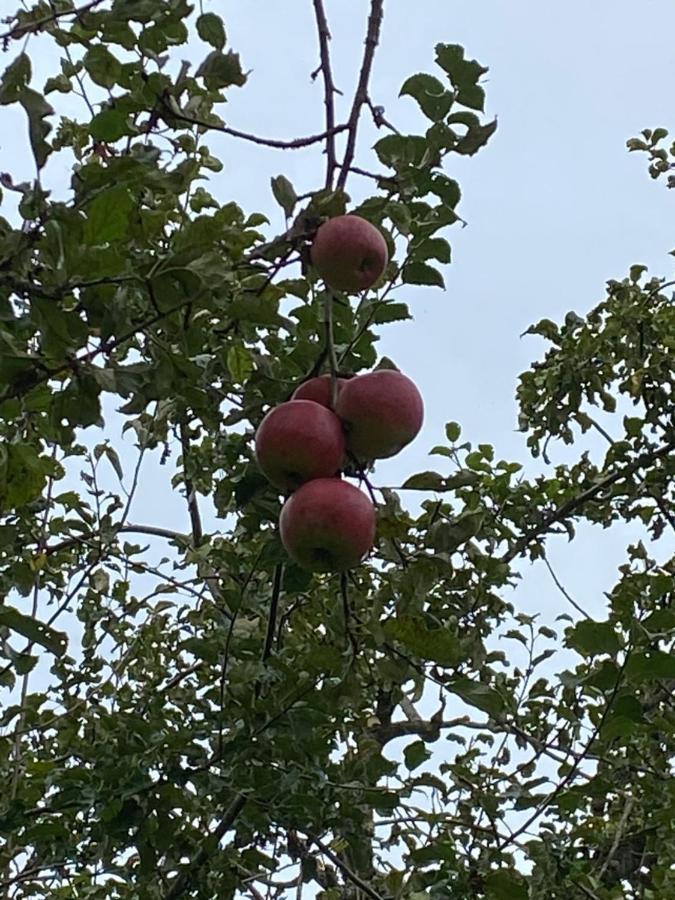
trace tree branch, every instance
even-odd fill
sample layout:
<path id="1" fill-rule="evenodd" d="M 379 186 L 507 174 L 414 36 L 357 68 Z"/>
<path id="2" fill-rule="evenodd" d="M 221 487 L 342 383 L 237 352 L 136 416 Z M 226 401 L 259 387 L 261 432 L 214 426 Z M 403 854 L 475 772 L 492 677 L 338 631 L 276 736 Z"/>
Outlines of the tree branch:
<path id="1" fill-rule="evenodd" d="M 203 842 L 201 847 L 187 866 L 178 874 L 171 887 L 164 896 L 163 900 L 175 900 L 182 895 L 190 888 L 193 877 L 214 851 L 218 844 L 225 834 L 232 826 L 246 804 L 246 799 L 243 795 L 239 794 L 230 805 L 220 822 L 211 834 L 207 835 Z"/>
<path id="2" fill-rule="evenodd" d="M 164 96 L 159 98 L 171 118 L 196 126 L 226 134 L 259 145 L 279 149 L 300 149 L 331 138 L 335 135 L 350 128 L 349 123 L 343 123 L 323 132 L 305 137 L 288 140 L 281 140 L 262 137 L 223 125 L 215 124 L 199 118 L 188 116 L 181 112 L 177 104 L 169 104 Z"/>
<path id="3" fill-rule="evenodd" d="M 512 546 L 501 558 L 501 562 L 510 562 L 522 553 L 533 539 L 547 532 L 551 526 L 562 521 L 581 508 L 589 501 L 617 482 L 632 475 L 638 470 L 647 466 L 666 456 L 675 449 L 675 440 L 640 456 L 624 468 L 613 473 L 543 517 L 540 523 L 530 529 L 519 539 Z"/>
<path id="4" fill-rule="evenodd" d="M 346 878 L 363 892 L 367 896 L 373 900 L 384 900 L 381 896 L 355 873 L 328 847 L 315 835 L 309 834 L 311 840 L 321 851 L 342 873 Z"/>
<path id="5" fill-rule="evenodd" d="M 7 32 L 0 34 L 0 39 L 5 45 L 7 41 L 23 38 L 26 34 L 36 33 L 45 26 L 57 21 L 60 17 L 73 16 L 77 18 L 99 5 L 104 1 L 102 0 L 92 0 L 80 8 L 55 11 L 50 15 L 32 23 L 26 23 L 25 25 L 17 24 Z"/>
<path id="6" fill-rule="evenodd" d="M 327 157 L 325 185 L 329 190 L 332 186 L 333 176 L 336 165 L 335 140 L 335 121 L 334 98 L 336 90 L 333 80 L 329 50 L 329 43 L 331 36 L 324 7 L 323 0 L 313 0 L 318 32 L 321 64 L 320 68 L 323 77 L 326 131 L 326 157 Z"/>
<path id="7" fill-rule="evenodd" d="M 358 82 L 348 123 L 348 136 L 347 145 L 337 184 L 338 188 L 343 188 L 355 155 L 359 119 L 362 106 L 367 102 L 368 94 L 368 85 L 372 68 L 373 59 L 378 42 L 383 15 L 383 0 L 371 0 L 370 12 L 368 22 L 364 53 Z"/>

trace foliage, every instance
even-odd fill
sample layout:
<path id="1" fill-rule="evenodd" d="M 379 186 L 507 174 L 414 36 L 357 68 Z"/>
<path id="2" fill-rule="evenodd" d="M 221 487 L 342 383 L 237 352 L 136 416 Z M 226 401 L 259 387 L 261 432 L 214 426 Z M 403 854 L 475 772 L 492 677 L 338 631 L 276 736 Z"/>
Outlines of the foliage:
<path id="1" fill-rule="evenodd" d="M 360 79 L 347 121 L 336 125 L 326 18 L 320 0 L 314 2 L 326 95 L 324 132 L 290 141 L 256 137 L 225 124 L 218 111 L 230 92 L 246 86 L 246 70 L 216 13 L 194 10 L 186 0 L 39 0 L 9 19 L 3 40 L 10 56 L 0 83 L 0 103 L 23 109 L 37 177 L 24 183 L 2 174 L 6 215 L 0 222 L 0 575 L 1 683 L 10 699 L 0 718 L 0 882 L 10 898 L 299 897 L 298 884 L 313 883 L 323 900 L 370 897 L 424 900 L 455 898 L 651 898 L 675 895 L 673 662 L 673 562 L 662 549 L 673 529 L 675 311 L 667 283 L 634 266 L 590 314 L 532 326 L 550 348 L 519 380 L 520 426 L 546 467 L 532 479 L 488 446 L 462 442 L 459 424 L 447 424 L 447 442 L 431 451 L 447 468 L 414 474 L 401 490 L 380 490 L 378 551 L 346 580 L 307 574 L 287 562 L 275 532 L 281 499 L 254 467 L 251 434 L 265 411 L 318 371 L 356 372 L 377 365 L 378 326 L 409 318 L 408 307 L 390 293 L 396 285 L 444 285 L 438 265 L 451 261 L 446 228 L 459 220 L 460 187 L 442 168 L 451 154 L 473 155 L 496 129 L 482 117 L 484 68 L 456 45 L 438 44 L 434 74 L 414 73 L 402 87 L 425 121 L 420 134 L 399 134 L 367 92 L 383 12 L 381 0 L 372 0 Z M 613 529 L 635 519 L 646 535 L 629 548 L 602 622 L 581 613 L 554 630 L 515 610 L 508 599 L 522 559 L 544 559 L 549 538 L 586 522 Z M 210 194 L 202 183 L 223 166 L 208 144 L 219 136 L 273 146 L 326 148 L 326 182 L 303 199 L 283 174 L 270 185 L 289 222 L 285 234 L 269 235 L 265 217 Z M 308 242 L 322 219 L 350 208 L 347 179 L 369 177 L 375 193 L 356 208 L 386 234 L 392 257 L 384 286 L 353 303 L 328 299 L 306 263 Z M 173 464 L 172 485 L 185 494 L 188 531 L 179 533 L 128 517 L 143 457 Z M 571 445 L 591 429 L 608 443 L 602 460 L 582 451 L 569 465 L 548 465 L 547 446 L 558 438 Z M 387 133 L 374 145 L 377 173 L 353 165 L 360 117 L 369 114 Z M 138 462 L 132 469 L 103 418 L 111 399 L 136 443 Z M 40 42 L 62 60 L 42 89 L 34 84 L 30 55 Z M 73 167 L 68 197 L 58 199 L 43 186 L 42 171 L 57 163 Z M 203 60 L 195 70 L 175 64 L 175 50 L 189 40 L 203 42 Z M 212 498 L 223 528 L 207 534 L 200 515 L 200 496 Z M 545 662 L 564 645 L 577 662 L 554 677 Z M 525 665 L 513 665 L 492 639 L 498 634 L 523 655 Z M 31 670 L 49 665 L 45 689 L 30 689 Z M 149 538 L 168 541 L 170 556 L 154 562 Z M 78 119 L 58 111 L 69 94 L 81 101 Z M 417 513 L 402 504 L 408 491 L 423 492 Z M 654 155 L 661 129 L 639 146 Z M 77 491 L 67 484 L 81 466 Z M 441 764 L 427 763 L 441 745 Z"/>

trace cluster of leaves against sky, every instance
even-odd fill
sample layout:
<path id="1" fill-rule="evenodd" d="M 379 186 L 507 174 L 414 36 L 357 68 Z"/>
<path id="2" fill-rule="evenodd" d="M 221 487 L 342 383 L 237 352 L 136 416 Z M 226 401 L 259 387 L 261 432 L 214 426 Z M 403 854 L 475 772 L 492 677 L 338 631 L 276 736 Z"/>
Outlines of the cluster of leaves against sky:
<path id="1" fill-rule="evenodd" d="M 484 68 L 451 43 L 436 46 L 434 73 L 410 76 L 401 89 L 420 106 L 421 133 L 402 135 L 368 88 L 383 15 L 383 0 L 371 0 L 356 90 L 346 120 L 336 119 L 329 26 L 322 0 L 313 0 L 326 121 L 323 133 L 282 141 L 241 132 L 219 116 L 227 92 L 245 88 L 246 74 L 217 15 L 176 0 L 39 0 L 4 21 L 0 104 L 22 108 L 37 175 L 27 183 L 2 173 L 6 218 L 0 218 L 0 675 L 7 702 L 0 712 L 0 881 L 4 896 L 15 898 L 373 898 L 383 900 L 675 897 L 674 660 L 673 559 L 663 550 L 673 531 L 675 312 L 668 283 L 635 266 L 588 315 L 533 326 L 550 348 L 519 381 L 520 425 L 544 474 L 527 479 L 518 463 L 496 459 L 492 446 L 462 443 L 459 424 L 448 423 L 439 469 L 413 475 L 401 489 L 379 489 L 378 545 L 371 561 L 352 572 L 342 595 L 335 577 L 309 575 L 287 562 L 276 533 L 280 499 L 252 462 L 252 434 L 266 409 L 286 399 L 303 379 L 331 367 L 350 374 L 376 366 L 378 330 L 410 315 L 391 290 L 399 284 L 443 286 L 437 264 L 451 260 L 445 229 L 458 221 L 459 186 L 442 168 L 452 154 L 474 154 L 496 130 L 482 115 Z M 569 595 L 570 613 L 554 630 L 514 610 L 510 600 L 524 560 L 546 560 L 548 544 L 574 538 L 578 523 L 618 529 L 639 522 L 646 536 L 628 549 L 603 620 L 592 619 Z M 392 253 L 385 288 L 334 305 L 328 329 L 323 292 L 306 263 L 306 245 L 320 221 L 351 207 L 345 190 L 353 177 L 372 183 L 373 195 L 354 210 L 382 228 Z M 269 232 L 266 219 L 206 191 L 203 176 L 222 168 L 211 146 L 250 140 L 287 151 L 313 145 L 326 161 L 325 182 L 301 198 L 282 174 L 271 183 L 290 225 L 281 236 Z M 136 504 L 159 521 L 130 521 L 130 500 L 144 497 L 140 461 L 162 462 L 185 499 L 186 533 L 164 529 L 157 502 Z M 127 472 L 108 429 L 92 451 L 82 443 L 103 427 L 102 396 L 109 394 L 137 445 L 137 463 Z M 631 143 L 650 155 L 653 176 L 669 171 L 674 154 L 661 128 Z M 550 442 L 576 443 L 589 430 L 607 445 L 599 454 L 580 450 L 568 465 L 548 464 Z M 71 166 L 70 194 L 58 200 L 42 186 L 43 168 Z M 359 122 L 368 115 L 382 131 L 369 166 L 357 152 Z M 31 76 L 31 55 L 48 49 L 60 66 L 41 88 Z M 204 59 L 194 70 L 178 64 L 174 52 L 189 39 L 202 42 Z M 206 534 L 199 511 L 204 495 L 213 499 L 223 530 Z M 555 677 L 543 663 L 563 646 L 576 661 Z M 81 100 L 77 119 L 58 114 L 61 95 Z M 148 537 L 167 542 L 169 556 L 155 561 Z M 492 639 L 499 633 L 521 664 L 514 667 Z M 118 491 L 104 487 L 109 464 L 120 479 Z M 77 489 L 64 487 L 64 477 L 81 469 Z M 413 513 L 401 498 L 423 498 Z"/>

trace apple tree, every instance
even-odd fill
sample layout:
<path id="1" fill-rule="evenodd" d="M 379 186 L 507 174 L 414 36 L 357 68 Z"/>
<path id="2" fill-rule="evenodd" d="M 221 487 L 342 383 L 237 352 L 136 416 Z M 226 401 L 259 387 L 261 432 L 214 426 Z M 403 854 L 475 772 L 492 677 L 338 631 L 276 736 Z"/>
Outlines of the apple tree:
<path id="1" fill-rule="evenodd" d="M 670 282 L 634 265 L 589 313 L 531 326 L 549 348 L 518 381 L 519 425 L 539 466 L 534 476 L 448 423 L 428 468 L 395 489 L 383 487 L 366 460 L 346 464 L 344 480 L 378 511 L 375 545 L 365 560 L 346 571 L 310 571 L 288 555 L 278 533 L 285 494 L 267 480 L 254 456 L 254 436 L 263 418 L 311 379 L 327 375 L 333 408 L 340 381 L 396 366 L 376 348 L 383 327 L 411 318 L 396 286 L 442 287 L 460 196 L 451 161 L 480 151 L 497 128 L 484 114 L 484 67 L 455 43 L 437 43 L 427 72 L 410 74 L 400 91 L 420 108 L 420 133 L 402 134 L 369 87 L 385 12 L 383 0 L 364 3 L 364 38 L 353 96 L 338 93 L 332 76 L 330 24 L 322 0 L 313 1 L 318 70 L 325 118 L 321 133 L 284 139 L 247 132 L 222 117 L 226 97 L 247 87 L 245 48 L 231 49 L 217 6 L 176 0 L 31 0 L 2 20 L 1 114 L 23 124 L 34 175 L 27 180 L 3 171 L 0 228 L 0 735 L 0 884 L 7 898 L 322 898 L 326 900 L 515 900 L 675 897 L 675 839 L 673 603 L 675 310 Z M 519 612 L 512 591 L 531 559 L 548 566 L 547 547 L 568 539 L 573 559 L 577 527 L 621 531 L 628 522 L 644 535 L 628 547 L 601 619 L 593 619 L 570 597 L 570 613 L 552 626 Z M 217 175 L 234 140 L 285 151 L 311 147 L 325 164 L 322 181 L 300 195 L 285 174 L 262 172 L 288 223 L 278 234 L 263 215 L 219 195 Z M 321 278 L 310 257 L 317 230 L 349 212 L 371 224 L 386 243 L 386 268 L 368 289 L 348 293 L 329 282 L 334 249 Z M 648 152 L 653 176 L 670 170 L 675 152 L 661 128 L 630 141 L 631 150 Z M 175 532 L 163 522 L 157 490 L 182 497 L 186 526 Z M 372 119 L 380 136 L 372 150 L 358 142 L 363 120 Z M 570 445 L 565 465 L 548 461 L 556 441 Z M 355 178 L 371 188 L 357 204 L 349 194 Z M 196 66 L 179 59 L 187 43 L 201 56 Z M 65 188 L 50 187 L 53 173 L 66 171 Z"/>

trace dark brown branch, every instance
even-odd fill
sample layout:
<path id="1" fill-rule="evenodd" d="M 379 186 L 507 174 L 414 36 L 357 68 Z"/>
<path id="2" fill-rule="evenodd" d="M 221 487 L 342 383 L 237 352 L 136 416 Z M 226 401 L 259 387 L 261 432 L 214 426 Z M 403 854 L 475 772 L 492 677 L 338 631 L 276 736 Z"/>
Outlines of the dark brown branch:
<path id="1" fill-rule="evenodd" d="M 368 22 L 364 53 L 358 82 L 348 123 L 348 134 L 347 145 L 337 184 L 338 188 L 343 188 L 355 155 L 359 119 L 362 107 L 367 102 L 368 94 L 368 87 L 375 51 L 378 43 L 383 14 L 383 0 L 371 0 L 370 12 Z"/>
<path id="2" fill-rule="evenodd" d="M 168 892 L 164 896 L 163 900 L 175 900 L 189 890 L 193 877 L 207 860 L 225 834 L 232 826 L 246 804 L 246 798 L 242 795 L 237 795 L 219 823 L 212 833 L 206 836 L 199 851 L 195 855 L 188 865 L 179 873 Z"/>
<path id="3" fill-rule="evenodd" d="M 13 28 L 4 33 L 0 34 L 0 41 L 6 42 L 7 40 L 19 39 L 28 34 L 36 33 L 46 26 L 55 22 L 60 18 L 68 16 L 73 16 L 77 18 L 99 5 L 104 1 L 102 0 L 92 0 L 80 8 L 55 11 L 50 15 L 34 22 L 23 25 L 17 23 Z"/>
<path id="4" fill-rule="evenodd" d="M 335 140 L 335 115 L 334 104 L 335 86 L 333 81 L 329 50 L 329 43 L 331 36 L 324 7 L 323 0 L 313 0 L 318 32 L 321 65 L 320 70 L 323 76 L 326 131 L 326 154 L 327 158 L 325 187 L 329 189 L 332 187 L 333 176 L 336 165 Z"/>
<path id="5" fill-rule="evenodd" d="M 543 517 L 540 523 L 530 529 L 519 539 L 512 546 L 502 557 L 503 562 L 510 562 L 522 553 L 533 539 L 547 532 L 553 525 L 562 521 L 579 510 L 588 502 L 594 499 L 609 487 L 621 480 L 630 476 L 640 469 L 650 465 L 675 450 L 675 440 L 640 456 L 624 468 L 613 473 Z"/>

